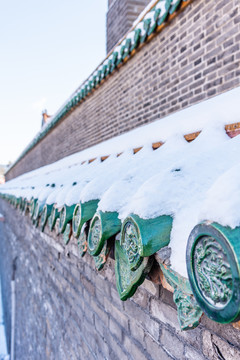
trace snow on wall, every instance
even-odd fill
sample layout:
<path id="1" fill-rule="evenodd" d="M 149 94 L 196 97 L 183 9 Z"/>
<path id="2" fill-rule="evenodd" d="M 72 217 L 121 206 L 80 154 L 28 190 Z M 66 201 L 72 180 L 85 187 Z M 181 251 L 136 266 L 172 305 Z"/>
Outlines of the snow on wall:
<path id="1" fill-rule="evenodd" d="M 152 123 L 65 158 L 53 164 L 40 168 L 10 181 L 0 187 L 0 193 L 6 193 L 25 197 L 29 200 L 34 197 L 49 204 L 56 203 L 58 207 L 75 204 L 80 201 L 84 202 L 95 199 L 99 199 L 99 209 L 106 211 L 118 211 L 121 221 L 132 212 L 143 218 L 152 218 L 163 215 L 172 215 L 173 223 L 170 246 L 172 250 L 171 262 L 172 268 L 182 275 L 187 276 L 185 261 L 186 246 L 189 234 L 194 226 L 202 220 L 216 221 L 222 224 L 234 227 L 240 225 L 240 214 L 239 210 L 240 197 L 239 190 L 240 174 L 239 170 L 240 136 L 230 139 L 225 132 L 224 125 L 240 121 L 240 114 L 238 108 L 238 100 L 240 96 L 240 88 L 237 88 L 215 98 L 211 99 Z M 182 135 L 200 130 L 200 134 L 194 142 L 188 143 Z M 157 151 L 152 149 L 152 143 L 157 141 L 165 142 Z M 141 150 L 134 155 L 132 149 L 143 145 Z M 99 157 L 112 154 L 102 163 Z M 95 157 L 98 159 L 90 163 L 82 162 Z M 120 156 L 116 156 L 119 152 L 123 152 Z"/>

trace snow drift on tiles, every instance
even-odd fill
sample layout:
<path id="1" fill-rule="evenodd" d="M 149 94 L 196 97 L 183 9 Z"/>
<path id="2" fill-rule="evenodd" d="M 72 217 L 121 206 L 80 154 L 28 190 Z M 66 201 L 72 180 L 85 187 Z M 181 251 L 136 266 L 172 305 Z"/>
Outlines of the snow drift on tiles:
<path id="1" fill-rule="evenodd" d="M 231 168 L 220 176 L 208 191 L 206 195 L 206 198 L 201 209 L 199 217 L 199 221 L 207 219 L 208 220 L 217 222 L 225 226 L 227 225 L 233 228 L 240 226 L 240 160 L 239 163 Z"/>
<path id="2" fill-rule="evenodd" d="M 124 217 L 129 213 L 133 212 L 144 218 L 152 218 L 162 215 L 170 215 L 174 218 L 173 223 L 170 246 L 172 250 L 171 262 L 174 269 L 184 276 L 187 275 L 186 271 L 185 254 L 188 237 L 193 227 L 199 222 L 201 209 L 204 202 L 208 194 L 208 190 L 213 184 L 226 170 L 239 163 L 240 139 L 240 135 L 232 139 L 227 137 L 223 128 L 215 128 L 205 129 L 194 142 L 190 143 L 185 152 L 179 158 L 176 150 L 176 160 L 161 169 L 158 174 L 151 178 L 140 187 L 121 216 Z M 214 201 L 212 208 L 212 219 L 216 218 L 214 210 L 221 206 Z M 233 220 L 229 218 L 229 223 Z"/>
<path id="3" fill-rule="evenodd" d="M 150 177 L 159 172 L 163 165 L 161 164 L 167 164 L 172 161 L 176 156 L 175 149 L 180 153 L 188 144 L 181 135 L 168 141 L 157 150 L 153 151 L 150 144 L 143 147 L 144 148 L 134 155 L 134 160 L 130 165 L 125 173 L 119 175 L 118 179 L 104 194 L 99 204 L 99 209 L 103 211 L 118 211 L 120 219 L 124 219 L 125 215 L 128 215 L 128 210 L 125 210 L 131 200 L 132 196 L 136 193 L 137 189 Z"/>

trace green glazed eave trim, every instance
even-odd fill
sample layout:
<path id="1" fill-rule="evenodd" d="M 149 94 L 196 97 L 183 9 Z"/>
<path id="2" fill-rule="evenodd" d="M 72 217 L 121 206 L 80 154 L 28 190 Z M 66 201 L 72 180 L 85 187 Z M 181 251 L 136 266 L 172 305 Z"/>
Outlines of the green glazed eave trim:
<path id="1" fill-rule="evenodd" d="M 120 232 L 121 226 L 121 222 L 118 216 L 118 212 L 107 212 L 97 211 L 91 221 L 90 226 L 88 237 L 88 252 L 93 256 L 98 256 L 101 252 L 107 240 L 114 235 Z"/>
<path id="2" fill-rule="evenodd" d="M 21 195 L 19 198 L 19 203 L 18 207 L 20 211 L 22 211 L 24 199 Z"/>
<path id="3" fill-rule="evenodd" d="M 137 270 L 133 271 L 130 269 L 128 259 L 125 252 L 121 246 L 119 241 L 115 241 L 115 268 L 116 282 L 117 288 L 120 298 L 120 299 L 124 301 L 133 296 L 137 289 L 143 282 L 146 276 L 150 270 L 152 265 L 153 259 L 151 258 L 145 257 L 140 265 Z"/>
<path id="4" fill-rule="evenodd" d="M 79 255 L 82 257 L 86 254 L 87 250 L 87 245 L 88 247 L 87 240 L 87 231 L 86 226 L 83 226 L 81 230 L 81 232 L 78 238 L 77 239 L 78 248 L 79 252 Z"/>
<path id="5" fill-rule="evenodd" d="M 34 213 L 32 218 L 34 222 L 35 221 L 39 218 L 39 217 L 41 214 L 44 207 L 45 202 L 44 204 L 44 202 L 37 201 L 35 205 Z"/>
<path id="6" fill-rule="evenodd" d="M 21 198 L 19 197 L 14 197 L 14 205 L 16 209 L 20 206 L 21 200 Z"/>
<path id="7" fill-rule="evenodd" d="M 106 241 L 101 251 L 98 255 L 99 256 L 93 256 L 94 262 L 95 262 L 95 266 L 98 271 L 102 270 L 106 262 L 110 251 L 110 247 L 108 245 Z"/>
<path id="8" fill-rule="evenodd" d="M 30 211 L 30 217 L 32 218 L 34 215 L 35 207 L 38 199 L 34 198 L 33 197 L 30 201 L 29 209 Z"/>
<path id="9" fill-rule="evenodd" d="M 158 262 L 163 273 L 166 279 L 170 286 L 174 287 L 172 288 L 179 287 L 183 290 L 182 291 L 188 294 L 192 295 L 192 290 L 188 279 L 182 276 L 168 266 L 165 265 Z"/>
<path id="10" fill-rule="evenodd" d="M 38 201 L 35 205 L 34 211 L 32 217 L 32 221 L 34 224 L 35 220 L 37 220 L 38 219 L 39 207 Z"/>
<path id="11" fill-rule="evenodd" d="M 56 224 L 56 222 L 59 217 L 60 213 L 57 208 L 56 205 L 53 205 L 51 213 L 49 217 L 48 223 L 49 225 L 50 230 L 53 231 L 54 228 Z"/>
<path id="12" fill-rule="evenodd" d="M 178 315 L 178 319 L 181 330 L 184 331 L 192 329 L 198 326 L 203 313 L 201 309 L 198 305 L 193 295 L 191 287 L 188 279 L 182 276 L 168 266 L 163 264 L 158 261 L 159 264 L 165 278 L 168 283 L 174 290 L 173 299 L 177 307 Z"/>
<path id="13" fill-rule="evenodd" d="M 60 212 L 59 219 L 59 233 L 64 233 L 65 230 L 68 222 L 71 220 L 72 220 L 73 215 L 76 204 L 70 206 L 64 205 L 62 208 Z"/>
<path id="14" fill-rule="evenodd" d="M 30 210 L 29 211 L 30 206 L 30 202 L 26 199 L 23 213 L 25 214 L 23 215 L 27 215 Z"/>
<path id="15" fill-rule="evenodd" d="M 160 0 L 149 12 L 154 12 L 154 15 L 152 19 L 144 19 L 139 22 L 132 31 L 134 31 L 134 39 L 133 44 L 128 32 L 126 35 L 119 46 L 120 46 L 120 53 L 116 52 L 116 48 L 114 48 L 105 61 L 100 64 L 93 74 L 91 74 L 88 78 L 75 92 L 66 103 L 56 114 L 46 126 L 44 126 L 42 131 L 36 136 L 19 157 L 8 170 L 7 173 L 42 139 L 47 135 L 52 128 L 53 128 L 66 116 L 88 96 L 101 82 L 104 79 L 115 70 L 118 65 L 123 62 L 126 57 L 130 56 L 131 52 L 137 48 L 140 43 L 146 42 L 148 38 L 157 28 L 157 26 L 161 25 L 164 21 L 168 21 L 168 16 L 178 10 L 181 4 L 185 2 L 192 2 L 188 0 L 178 0 L 173 6 L 171 0 L 165 0 L 165 5 L 166 11 L 162 16 L 160 10 L 156 9 L 156 5 L 164 0 Z M 144 32 L 142 33 L 140 28 L 138 27 L 140 23 L 143 23 Z"/>
<path id="16" fill-rule="evenodd" d="M 179 0 L 173 5 L 171 5 L 169 12 L 171 14 L 173 14 L 177 9 L 180 5 L 182 1 L 183 0 Z"/>
<path id="17" fill-rule="evenodd" d="M 127 257 L 130 270 L 135 271 L 141 264 L 143 260 L 143 258 L 140 254 L 140 249 L 141 237 L 138 226 L 132 218 L 128 217 L 123 223 L 120 236 L 120 243 Z"/>
<path id="18" fill-rule="evenodd" d="M 71 223 L 67 223 L 65 229 L 63 233 L 63 238 L 65 246 L 66 245 L 69 243 L 71 236 L 72 232 L 72 228 Z"/>
<path id="19" fill-rule="evenodd" d="M 80 225 L 81 208 L 80 203 L 76 204 L 73 214 L 72 222 L 73 234 L 76 238 L 78 238 L 80 234 L 81 230 L 79 225 Z"/>
<path id="20" fill-rule="evenodd" d="M 195 226 L 189 237 L 186 256 L 187 260 L 187 266 L 188 274 L 193 293 L 199 305 L 209 318 L 220 323 L 230 323 L 240 320 L 240 268 L 239 264 L 240 260 L 240 227 L 233 229 L 226 227 L 216 223 L 204 222 Z"/>
<path id="21" fill-rule="evenodd" d="M 23 197 L 21 201 L 21 210 L 23 214 L 26 212 L 26 208 L 28 205 L 27 199 Z"/>
<path id="22" fill-rule="evenodd" d="M 42 212 L 41 217 L 40 223 L 41 231 L 44 231 L 46 225 L 49 218 L 50 217 L 53 206 L 53 204 L 49 205 L 50 204 L 45 204 Z"/>
<path id="23" fill-rule="evenodd" d="M 125 225 L 129 222 L 134 224 L 137 229 L 139 236 L 139 241 L 138 245 L 139 251 L 139 255 L 142 257 L 151 256 L 163 247 L 167 246 L 170 241 L 170 234 L 172 227 L 172 217 L 164 215 L 153 219 L 143 219 L 138 216 L 134 214 L 130 214 L 124 221 L 122 227 L 123 231 Z M 124 234 L 122 230 L 121 236 L 121 245 L 123 242 L 123 238 Z"/>
<path id="24" fill-rule="evenodd" d="M 81 231 L 83 225 L 93 217 L 97 209 L 98 204 L 99 200 L 91 200 L 83 203 L 81 202 L 76 205 L 73 214 L 73 233 L 75 237 L 78 237 Z"/>
<path id="25" fill-rule="evenodd" d="M 173 298 L 174 301 L 177 307 L 178 317 L 179 324 L 182 331 L 191 330 L 197 327 L 199 324 L 201 320 L 203 313 L 201 309 L 198 305 L 193 295 L 189 295 L 189 294 L 183 292 L 181 288 L 176 287 L 174 291 Z"/>

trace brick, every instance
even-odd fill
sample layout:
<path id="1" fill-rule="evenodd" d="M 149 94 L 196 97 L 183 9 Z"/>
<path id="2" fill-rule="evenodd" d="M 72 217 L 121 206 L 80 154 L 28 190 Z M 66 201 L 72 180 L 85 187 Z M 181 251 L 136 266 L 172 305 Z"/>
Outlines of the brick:
<path id="1" fill-rule="evenodd" d="M 150 312 L 152 316 L 160 321 L 165 324 L 168 324 L 175 328 L 177 328 L 179 326 L 177 316 L 177 311 L 169 306 L 165 304 L 160 302 L 159 300 L 151 299 L 150 308 Z"/>
<path id="2" fill-rule="evenodd" d="M 145 339 L 146 349 L 149 354 L 150 354 L 152 359 L 155 360 L 160 360 L 158 359 L 164 360 L 168 360 L 172 359 L 163 349 L 159 343 L 153 340 L 150 336 L 146 335 Z"/>
<path id="3" fill-rule="evenodd" d="M 182 342 L 180 342 L 178 338 L 172 334 L 167 330 L 163 328 L 162 330 L 162 334 L 161 335 L 160 340 L 164 349 L 172 356 L 178 359 L 182 359 L 183 357 L 184 346 Z"/>
<path id="4" fill-rule="evenodd" d="M 91 302 L 91 307 L 93 310 L 98 316 L 101 320 L 102 321 L 104 322 L 105 326 L 108 326 L 108 315 L 94 300 L 93 298 Z M 86 313 L 88 311 L 87 307 L 86 309 Z"/>
<path id="5" fill-rule="evenodd" d="M 158 340 L 159 336 L 160 327 L 158 323 L 153 319 L 150 318 L 148 313 L 146 313 L 139 307 L 135 305 L 132 301 L 128 300 L 125 304 L 125 312 L 130 318 L 135 320 L 145 328 L 148 333 L 155 339 Z"/>
<path id="6" fill-rule="evenodd" d="M 107 358 L 108 360 L 109 356 L 109 345 L 107 344 L 105 340 L 101 342 L 101 344 L 100 349 L 104 356 L 104 360 Z"/>
<path id="7" fill-rule="evenodd" d="M 114 335 L 121 343 L 122 341 L 123 334 L 122 330 L 117 323 L 117 322 L 110 318 L 109 323 L 109 330 L 111 331 L 112 335 Z"/>
<path id="8" fill-rule="evenodd" d="M 240 340 L 240 334 L 239 330 L 235 329 L 231 324 L 226 324 L 223 326 L 211 320 L 204 315 L 201 320 L 201 323 L 203 327 L 208 329 L 210 332 L 214 333 L 220 337 L 225 339 L 230 343 L 236 346 L 239 346 Z"/>
<path id="9" fill-rule="evenodd" d="M 98 289 L 100 293 L 102 293 L 103 296 L 110 296 L 110 291 L 109 284 L 104 280 L 103 276 L 99 274 L 101 276 L 98 276 L 98 283 L 94 285 L 98 288 Z"/>
<path id="10" fill-rule="evenodd" d="M 233 80 L 232 80 L 224 84 L 219 87 L 222 90 L 220 91 L 225 91 L 231 89 L 231 88 L 240 84 L 240 79 L 235 79 Z"/>
<path id="11" fill-rule="evenodd" d="M 95 323 L 94 321 L 95 327 L 97 332 L 104 337 L 104 335 L 106 332 L 106 326 L 100 317 L 95 315 Z"/>
<path id="12" fill-rule="evenodd" d="M 136 291 L 136 292 L 132 298 L 132 300 L 142 308 L 146 308 L 148 307 L 148 303 L 149 297 L 148 299 L 148 294 L 147 292 L 140 288 Z"/>
<path id="13" fill-rule="evenodd" d="M 138 342 L 143 343 L 144 337 L 145 336 L 144 327 L 141 326 L 138 322 L 131 319 L 130 322 L 130 330 L 131 336 L 135 338 Z"/>
<path id="14" fill-rule="evenodd" d="M 125 350 L 124 352 L 123 346 L 119 344 L 111 334 L 109 334 L 108 341 L 111 350 L 110 351 L 110 359 L 128 360 L 129 360 L 129 356 Z"/>
<path id="15" fill-rule="evenodd" d="M 144 355 L 144 350 L 141 344 L 140 343 L 136 343 L 130 338 L 126 335 L 125 334 L 123 343 L 124 347 L 132 357 L 133 359 L 142 360 L 147 360 L 147 358 L 145 354 Z"/>
<path id="16" fill-rule="evenodd" d="M 197 352 L 197 351 L 192 348 L 188 346 L 186 346 L 185 351 L 185 359 L 188 360 L 203 360 L 206 358 L 201 354 Z"/>
<path id="17" fill-rule="evenodd" d="M 104 305 L 105 311 L 111 315 L 123 328 L 128 329 L 128 319 L 124 312 L 123 312 L 115 307 L 106 297 L 104 300 Z"/>
<path id="18" fill-rule="evenodd" d="M 115 304 L 116 306 L 119 310 L 123 310 L 124 306 L 124 302 L 120 300 L 119 295 L 116 289 L 112 287 L 111 288 L 110 290 L 111 294 L 111 298 Z"/>
<path id="19" fill-rule="evenodd" d="M 88 322 L 94 324 L 94 313 L 89 307 L 85 306 L 85 312 L 84 314 Z"/>
<path id="20" fill-rule="evenodd" d="M 203 352 L 206 357 L 210 360 L 217 360 L 220 358 L 229 360 L 233 360 L 240 359 L 240 350 L 235 347 L 230 345 L 227 341 L 225 341 L 216 335 L 206 330 L 204 331 L 203 332 Z"/>
<path id="21" fill-rule="evenodd" d="M 85 276 L 81 275 L 80 280 L 84 287 L 86 288 L 89 293 L 89 294 L 94 295 L 95 291 L 95 287 L 94 286 L 90 281 L 85 278 Z"/>
<path id="22" fill-rule="evenodd" d="M 234 23 L 235 24 L 236 24 L 240 23 L 240 15 L 236 17 L 235 16 Z"/>

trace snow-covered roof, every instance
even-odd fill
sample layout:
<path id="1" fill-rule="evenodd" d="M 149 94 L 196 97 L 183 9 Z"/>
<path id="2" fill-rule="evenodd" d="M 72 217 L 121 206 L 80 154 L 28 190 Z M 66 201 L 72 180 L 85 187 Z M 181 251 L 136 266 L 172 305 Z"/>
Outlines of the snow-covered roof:
<path id="1" fill-rule="evenodd" d="M 0 186 L 0 193 L 26 198 L 29 202 L 32 197 L 45 204 L 56 204 L 59 209 L 64 205 L 70 206 L 98 199 L 98 210 L 105 212 L 116 212 L 122 223 L 129 214 L 134 214 L 143 219 L 150 219 L 169 214 L 173 219 L 170 246 L 172 250 L 171 259 L 172 268 L 181 275 L 187 277 L 185 257 L 186 246 L 189 234 L 196 224 L 204 220 L 216 221 L 223 225 L 228 225 L 233 228 L 240 225 L 240 212 L 239 168 L 240 136 L 229 137 L 226 132 L 227 124 L 240 122 L 238 103 L 240 96 L 240 87 L 157 121 L 122 135 L 43 167 L 20 176 Z M 195 132 L 201 132 L 194 141 L 187 142 L 184 135 Z M 155 151 L 151 145 L 156 141 L 160 145 Z M 132 148 L 139 148 L 135 153 Z M 239 128 L 235 133 L 239 134 Z M 235 135 L 233 130 L 231 136 Z"/>
<path id="2" fill-rule="evenodd" d="M 37 134 L 15 162 L 11 166 L 9 170 L 21 159 L 43 138 L 47 135 L 50 130 L 72 111 L 95 89 L 111 74 L 131 57 L 135 54 L 135 49 L 139 47 L 140 44 L 144 44 L 152 33 L 161 31 L 163 27 L 162 24 L 171 21 L 171 15 L 176 11 L 184 7 L 191 2 L 188 0 L 152 0 L 146 7 L 134 23 L 130 30 L 128 32 L 118 43 L 96 69 L 92 73 L 74 92 L 66 101 L 63 105 L 51 118 L 48 122 L 44 124 L 41 130 Z"/>

